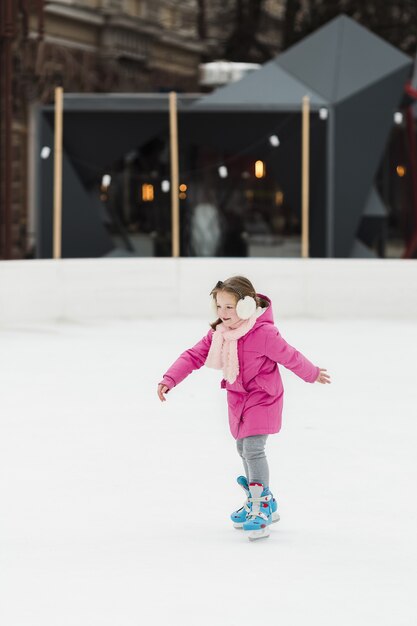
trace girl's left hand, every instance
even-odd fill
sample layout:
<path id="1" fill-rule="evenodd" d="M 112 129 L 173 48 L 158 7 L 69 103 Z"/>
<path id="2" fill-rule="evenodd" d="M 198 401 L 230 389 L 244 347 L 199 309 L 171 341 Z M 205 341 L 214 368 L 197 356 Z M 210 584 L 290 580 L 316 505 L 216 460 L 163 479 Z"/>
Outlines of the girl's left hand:
<path id="1" fill-rule="evenodd" d="M 318 382 L 322 384 L 327 384 L 325 383 L 331 384 L 330 377 L 330 375 L 326 373 L 328 369 L 320 368 L 320 372 L 315 382 Z"/>

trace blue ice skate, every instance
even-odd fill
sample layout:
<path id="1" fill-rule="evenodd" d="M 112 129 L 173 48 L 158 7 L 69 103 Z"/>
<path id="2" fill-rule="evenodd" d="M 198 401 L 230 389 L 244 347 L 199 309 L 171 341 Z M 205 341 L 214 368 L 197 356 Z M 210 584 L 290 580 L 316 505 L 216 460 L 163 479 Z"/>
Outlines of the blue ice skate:
<path id="1" fill-rule="evenodd" d="M 237 479 L 237 483 L 243 488 L 246 494 L 246 500 L 241 508 L 232 513 L 230 517 L 233 522 L 233 526 L 238 529 L 242 529 L 243 524 L 246 520 L 247 516 L 251 509 L 251 508 L 248 502 L 250 495 L 249 487 L 247 480 L 245 476 L 239 476 Z"/>
<path id="2" fill-rule="evenodd" d="M 251 508 L 246 520 L 242 526 L 251 541 L 269 536 L 269 525 L 279 520 L 279 515 L 277 511 L 277 503 L 268 487 L 264 487 L 263 483 L 249 483 L 250 496 L 248 499 L 248 504 Z"/>
<path id="3" fill-rule="evenodd" d="M 241 508 L 231 514 L 231 519 L 235 528 L 242 529 L 243 525 L 251 511 L 252 505 L 250 499 L 251 496 L 249 488 L 248 482 L 245 476 L 239 476 L 237 479 L 238 484 L 244 489 L 246 496 L 246 500 Z M 271 516 L 271 521 L 275 522 L 280 519 L 277 510 L 277 503 L 268 488 L 268 492 L 271 496 L 270 502 Z"/>

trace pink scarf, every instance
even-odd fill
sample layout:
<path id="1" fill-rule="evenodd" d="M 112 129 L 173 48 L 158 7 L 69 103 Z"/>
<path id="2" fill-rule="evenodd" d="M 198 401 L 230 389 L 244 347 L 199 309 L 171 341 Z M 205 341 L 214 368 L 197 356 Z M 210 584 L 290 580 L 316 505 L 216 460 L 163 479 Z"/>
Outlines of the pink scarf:
<path id="1" fill-rule="evenodd" d="M 230 383 L 234 383 L 239 373 L 239 364 L 237 346 L 237 340 L 246 334 L 254 325 L 258 316 L 263 310 L 258 309 L 253 316 L 246 320 L 242 320 L 237 327 L 233 329 L 229 329 L 220 323 L 213 334 L 211 346 L 205 364 L 207 367 L 215 369 L 223 369 L 224 379 Z"/>

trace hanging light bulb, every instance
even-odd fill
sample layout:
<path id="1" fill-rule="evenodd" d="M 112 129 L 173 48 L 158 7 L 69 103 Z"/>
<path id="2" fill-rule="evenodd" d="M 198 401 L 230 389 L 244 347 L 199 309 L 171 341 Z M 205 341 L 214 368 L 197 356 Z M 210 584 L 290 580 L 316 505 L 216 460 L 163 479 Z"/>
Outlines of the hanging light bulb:
<path id="1" fill-rule="evenodd" d="M 280 143 L 279 139 L 277 135 L 274 134 L 269 137 L 269 141 L 272 147 L 277 147 L 281 144 Z"/>
<path id="2" fill-rule="evenodd" d="M 255 163 L 255 177 L 259 179 L 265 177 L 266 174 L 265 169 L 265 163 L 261 160 L 257 160 Z"/>
<path id="3" fill-rule="evenodd" d="M 319 116 L 321 120 L 326 120 L 328 117 L 328 109 L 325 107 L 321 107 L 319 110 Z"/>
<path id="4" fill-rule="evenodd" d="M 165 179 L 161 181 L 161 188 L 162 192 L 167 193 L 170 191 L 170 181 Z"/>
<path id="5" fill-rule="evenodd" d="M 228 174 L 228 170 L 226 166 L 224 165 L 220 165 L 218 169 L 219 176 L 222 178 L 227 178 Z"/>
<path id="6" fill-rule="evenodd" d="M 41 158 L 46 160 L 50 155 L 51 153 L 51 148 L 48 146 L 43 146 L 40 153 Z"/>
<path id="7" fill-rule="evenodd" d="M 402 124 L 403 120 L 403 116 L 402 112 L 398 111 L 394 113 L 394 123 L 398 125 Z"/>

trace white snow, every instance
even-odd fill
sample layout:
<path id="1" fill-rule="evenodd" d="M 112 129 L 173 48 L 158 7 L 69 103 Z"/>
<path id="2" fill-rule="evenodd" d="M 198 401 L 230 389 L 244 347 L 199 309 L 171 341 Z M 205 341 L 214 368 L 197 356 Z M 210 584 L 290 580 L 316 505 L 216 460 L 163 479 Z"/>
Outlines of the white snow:
<path id="1" fill-rule="evenodd" d="M 309 385 L 281 367 L 286 393 L 282 430 L 267 441 L 272 486 L 282 520 L 272 526 L 269 539 L 252 543 L 231 525 L 229 514 L 243 503 L 243 492 L 234 479 L 243 472 L 228 425 L 225 394 L 219 387 L 220 373 L 203 367 L 170 393 L 164 405 L 156 397 L 156 384 L 177 355 L 206 334 L 206 321 L 177 319 L 161 321 L 105 321 L 92 323 L 10 326 L 0 329 L 1 414 L 0 419 L 0 621 L 3 626 L 136 626 L 143 624 L 246 626 L 269 623 L 291 626 L 415 626 L 417 618 L 417 459 L 417 400 L 416 367 L 417 321 L 276 319 L 283 336 L 319 366 L 329 368 L 332 385 Z"/>

